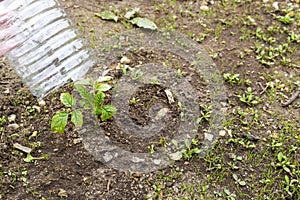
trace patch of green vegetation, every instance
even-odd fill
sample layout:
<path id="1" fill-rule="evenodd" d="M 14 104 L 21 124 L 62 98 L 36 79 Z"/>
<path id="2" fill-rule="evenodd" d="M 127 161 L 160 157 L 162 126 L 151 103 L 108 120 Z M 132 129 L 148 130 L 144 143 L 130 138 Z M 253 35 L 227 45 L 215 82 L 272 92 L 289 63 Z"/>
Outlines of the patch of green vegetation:
<path id="1" fill-rule="evenodd" d="M 85 110 L 91 110 L 92 114 L 96 116 L 100 116 L 101 120 L 105 121 L 111 118 L 116 112 L 116 108 L 111 105 L 104 103 L 105 96 L 105 92 L 111 89 L 111 86 L 104 82 L 110 81 L 111 77 L 107 76 L 105 77 L 100 77 L 95 81 L 91 79 L 86 79 L 79 81 L 74 84 L 75 89 L 80 95 L 81 99 L 79 102 L 80 106 Z M 51 126 L 51 130 L 58 133 L 64 133 L 65 128 L 70 114 L 71 117 L 71 122 L 76 126 L 81 127 L 83 123 L 83 116 L 81 110 L 76 109 L 76 103 L 77 99 L 72 95 L 68 93 L 63 93 L 60 95 L 60 99 L 63 105 L 64 105 L 68 108 L 71 108 L 71 110 L 57 112 L 52 118 Z M 91 91 L 85 86 L 92 87 Z"/>

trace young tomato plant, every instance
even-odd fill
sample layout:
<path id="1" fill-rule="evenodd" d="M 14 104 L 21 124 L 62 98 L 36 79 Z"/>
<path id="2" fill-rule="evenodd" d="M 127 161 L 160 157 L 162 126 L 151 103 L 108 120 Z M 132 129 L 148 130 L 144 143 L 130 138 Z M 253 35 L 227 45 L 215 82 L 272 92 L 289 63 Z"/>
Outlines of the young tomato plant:
<path id="1" fill-rule="evenodd" d="M 71 116 L 71 122 L 76 126 L 82 126 L 83 122 L 83 119 L 82 114 L 80 110 L 75 109 L 76 101 L 76 100 L 71 94 L 67 93 L 62 93 L 60 96 L 60 100 L 64 106 L 65 105 L 67 108 L 71 108 L 72 110 L 71 112 L 67 111 L 60 111 L 55 114 L 52 118 L 51 126 L 51 130 L 58 133 L 64 133 L 65 127 L 66 127 L 69 116 L 70 114 Z"/>
<path id="2" fill-rule="evenodd" d="M 100 116 L 101 120 L 105 121 L 111 118 L 116 112 L 116 108 L 109 104 L 104 104 L 105 92 L 111 89 L 111 86 L 104 82 L 110 81 L 112 77 L 106 76 L 104 77 L 100 77 L 96 82 L 92 79 L 85 79 L 78 82 L 74 84 L 75 89 L 79 94 L 81 98 L 79 102 L 80 107 L 81 107 L 85 110 L 91 110 L 92 114 L 96 116 Z M 71 111 L 60 111 L 55 114 L 52 119 L 51 126 L 51 130 L 58 133 L 63 133 L 67 123 L 70 114 L 71 116 L 71 121 L 76 127 L 81 127 L 83 123 L 83 119 L 82 112 L 75 108 L 76 103 L 77 99 L 72 96 L 71 94 L 67 93 L 62 93 L 60 100 L 66 107 L 71 108 Z"/>

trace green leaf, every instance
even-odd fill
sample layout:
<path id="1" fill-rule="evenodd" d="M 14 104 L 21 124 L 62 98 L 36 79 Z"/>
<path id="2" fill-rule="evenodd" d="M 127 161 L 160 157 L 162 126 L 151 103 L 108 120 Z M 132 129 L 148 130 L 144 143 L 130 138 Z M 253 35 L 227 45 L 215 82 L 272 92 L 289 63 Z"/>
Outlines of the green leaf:
<path id="1" fill-rule="evenodd" d="M 139 17 L 132 19 L 130 22 L 133 24 L 137 25 L 138 27 L 154 30 L 158 29 L 157 28 L 156 24 L 150 20 L 146 18 L 142 18 Z"/>
<path id="2" fill-rule="evenodd" d="M 81 111 L 79 110 L 75 110 L 71 112 L 71 121 L 74 125 L 78 127 L 78 126 L 81 127 L 83 123 L 83 116 Z"/>
<path id="3" fill-rule="evenodd" d="M 66 126 L 68 118 L 68 113 L 62 112 L 57 112 L 52 118 L 51 126 L 51 130 L 58 133 L 64 133 L 64 130 Z"/>
<path id="4" fill-rule="evenodd" d="M 113 13 L 109 11 L 104 11 L 100 13 L 95 13 L 95 16 L 102 18 L 100 19 L 109 20 L 114 20 L 116 23 L 118 20 L 118 16 Z"/>
<path id="5" fill-rule="evenodd" d="M 236 174 L 232 174 L 234 180 L 237 181 L 238 180 L 238 176 Z"/>
<path id="6" fill-rule="evenodd" d="M 95 89 L 96 91 L 100 91 L 105 92 L 111 89 L 113 87 L 111 85 L 104 83 L 96 83 L 95 85 Z"/>
<path id="7" fill-rule="evenodd" d="M 176 140 L 172 139 L 171 141 L 173 145 L 177 148 L 178 148 L 178 142 Z"/>
<path id="8" fill-rule="evenodd" d="M 283 157 L 283 153 L 281 152 L 279 152 L 277 156 L 279 162 L 281 162 Z"/>
<path id="9" fill-rule="evenodd" d="M 95 96 L 95 101 L 94 99 L 95 103 L 95 107 L 99 106 L 98 107 L 102 104 L 103 100 L 104 102 L 105 94 L 103 92 L 99 91 L 98 91 Z"/>
<path id="10" fill-rule="evenodd" d="M 24 160 L 24 162 L 28 163 L 33 161 L 34 160 L 34 156 L 33 158 L 30 153 L 28 153 L 26 158 L 22 159 Z"/>
<path id="11" fill-rule="evenodd" d="M 83 80 L 79 80 L 74 83 L 74 85 L 90 85 L 91 84 L 91 80 L 89 79 L 81 79 Z"/>
<path id="12" fill-rule="evenodd" d="M 140 11 L 140 8 L 135 8 L 130 11 L 126 12 L 127 13 L 123 16 L 127 19 L 130 19 L 134 17 L 134 15 Z"/>
<path id="13" fill-rule="evenodd" d="M 61 93 L 60 98 L 61 102 L 67 107 L 71 107 L 75 106 L 76 102 L 76 100 L 71 94 L 67 93 Z"/>
<path id="14" fill-rule="evenodd" d="M 286 172 L 290 173 L 291 171 L 287 166 L 283 166 L 283 168 Z"/>
<path id="15" fill-rule="evenodd" d="M 290 182 L 289 178 L 286 174 L 285 176 L 285 180 L 288 185 Z"/>
<path id="16" fill-rule="evenodd" d="M 228 189 L 224 189 L 224 192 L 229 196 L 231 194 L 229 190 Z"/>
<path id="17" fill-rule="evenodd" d="M 102 82 L 106 82 L 112 80 L 112 77 L 110 76 L 100 76 L 97 80 L 97 82 L 101 83 Z"/>
<path id="18" fill-rule="evenodd" d="M 102 121 L 106 121 L 106 120 L 111 118 L 116 112 L 117 111 L 116 108 L 111 105 L 103 105 L 105 106 L 101 107 L 101 119 Z"/>
<path id="19" fill-rule="evenodd" d="M 75 85 L 76 90 L 80 93 L 80 96 L 84 99 L 85 105 L 85 106 L 89 107 L 93 107 L 94 105 L 94 98 L 93 94 L 92 94 L 82 85 Z"/>
<path id="20" fill-rule="evenodd" d="M 239 181 L 239 183 L 241 186 L 245 186 L 246 184 L 246 182 L 244 181 Z"/>
<path id="21" fill-rule="evenodd" d="M 197 154 L 201 153 L 201 150 L 199 148 L 195 148 L 194 147 L 193 152 Z"/>

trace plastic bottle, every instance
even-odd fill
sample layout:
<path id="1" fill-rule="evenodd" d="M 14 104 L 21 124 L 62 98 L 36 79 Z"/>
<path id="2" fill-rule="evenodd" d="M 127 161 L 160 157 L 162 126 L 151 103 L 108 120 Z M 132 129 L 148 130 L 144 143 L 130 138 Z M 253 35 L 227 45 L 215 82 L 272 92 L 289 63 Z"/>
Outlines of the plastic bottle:
<path id="1" fill-rule="evenodd" d="M 5 54 L 10 64 L 15 70 L 29 88 L 32 94 L 40 98 L 44 96 L 65 83 L 70 79 L 77 80 L 81 78 L 96 62 L 91 49 L 88 43 L 82 36 L 71 20 L 67 18 L 66 12 L 62 8 L 57 0 L 5 0 L 0 2 L 0 45 L 10 49 Z"/>

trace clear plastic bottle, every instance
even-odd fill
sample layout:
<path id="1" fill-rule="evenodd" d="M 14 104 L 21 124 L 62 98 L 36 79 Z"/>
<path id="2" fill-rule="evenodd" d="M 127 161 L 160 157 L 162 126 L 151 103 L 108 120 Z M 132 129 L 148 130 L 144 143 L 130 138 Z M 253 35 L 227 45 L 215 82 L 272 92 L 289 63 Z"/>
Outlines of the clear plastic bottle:
<path id="1" fill-rule="evenodd" d="M 0 2 L 0 45 L 11 48 L 5 54 L 9 62 L 14 68 L 18 75 L 22 78 L 24 82 L 29 88 L 32 94 L 40 98 L 67 82 L 69 79 L 76 80 L 80 79 L 96 62 L 93 52 L 88 43 L 82 36 L 71 20 L 67 18 L 66 13 L 62 8 L 57 0 L 5 0 Z"/>

